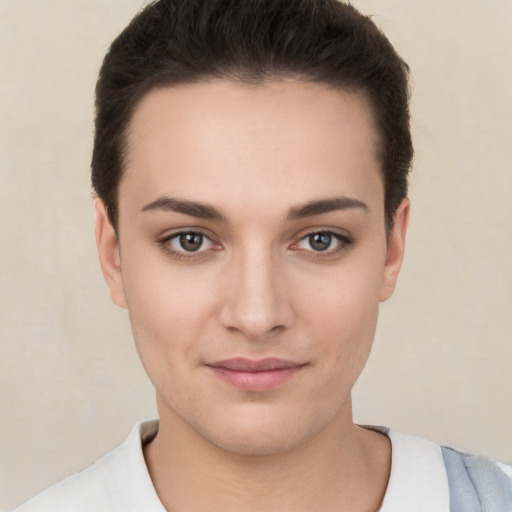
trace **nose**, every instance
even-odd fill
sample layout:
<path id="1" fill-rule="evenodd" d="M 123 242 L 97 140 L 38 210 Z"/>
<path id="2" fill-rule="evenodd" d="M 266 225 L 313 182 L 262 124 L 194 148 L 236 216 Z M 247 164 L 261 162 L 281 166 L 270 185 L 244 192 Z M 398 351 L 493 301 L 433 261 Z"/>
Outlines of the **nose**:
<path id="1" fill-rule="evenodd" d="M 248 251 L 238 255 L 231 263 L 229 271 L 229 277 L 225 284 L 227 290 L 221 311 L 221 321 L 224 327 L 233 332 L 237 332 L 252 341 L 263 341 L 276 334 L 289 328 L 293 320 L 293 310 L 290 298 L 290 290 L 286 287 L 284 278 L 279 265 L 272 256 L 261 249 Z"/>

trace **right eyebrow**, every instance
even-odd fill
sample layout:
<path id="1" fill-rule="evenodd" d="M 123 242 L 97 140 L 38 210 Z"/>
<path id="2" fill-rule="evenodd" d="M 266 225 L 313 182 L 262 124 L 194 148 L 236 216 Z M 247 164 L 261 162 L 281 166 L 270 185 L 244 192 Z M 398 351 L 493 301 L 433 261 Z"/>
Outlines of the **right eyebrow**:
<path id="1" fill-rule="evenodd" d="M 222 212 L 216 208 L 205 203 L 180 199 L 167 196 L 163 196 L 145 205 L 140 211 L 153 211 L 158 210 L 171 211 L 203 219 L 222 221 L 226 221 L 226 218 Z"/>

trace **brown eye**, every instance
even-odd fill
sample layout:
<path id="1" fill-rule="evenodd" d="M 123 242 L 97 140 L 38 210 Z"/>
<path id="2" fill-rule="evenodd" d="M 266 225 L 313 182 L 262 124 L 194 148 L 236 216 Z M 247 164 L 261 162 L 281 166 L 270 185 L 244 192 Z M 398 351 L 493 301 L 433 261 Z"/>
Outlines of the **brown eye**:
<path id="1" fill-rule="evenodd" d="M 210 249 L 214 246 L 213 242 L 206 236 L 199 232 L 189 231 L 191 232 L 184 232 L 178 233 L 164 240 L 164 243 L 169 245 L 172 250 L 176 253 L 197 253 L 206 251 Z"/>
<path id="2" fill-rule="evenodd" d="M 203 235 L 199 233 L 186 233 L 179 236 L 179 243 L 182 249 L 188 252 L 195 252 L 199 250 L 203 244 Z"/>

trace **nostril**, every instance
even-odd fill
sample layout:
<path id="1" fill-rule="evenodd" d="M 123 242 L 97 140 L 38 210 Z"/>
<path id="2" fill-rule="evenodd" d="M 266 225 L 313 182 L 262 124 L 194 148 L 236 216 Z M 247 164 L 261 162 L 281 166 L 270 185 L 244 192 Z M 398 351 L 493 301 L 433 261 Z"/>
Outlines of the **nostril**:
<path id="1" fill-rule="evenodd" d="M 279 325 L 275 326 L 268 332 L 274 334 L 278 334 L 285 330 L 285 327 L 282 325 Z"/>

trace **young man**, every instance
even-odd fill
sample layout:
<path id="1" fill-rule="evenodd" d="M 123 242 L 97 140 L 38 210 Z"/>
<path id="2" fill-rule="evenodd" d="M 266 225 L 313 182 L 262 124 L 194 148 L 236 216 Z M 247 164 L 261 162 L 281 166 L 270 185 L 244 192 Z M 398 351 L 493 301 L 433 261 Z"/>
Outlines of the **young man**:
<path id="1" fill-rule="evenodd" d="M 365 364 L 372 345 L 380 302 L 392 295 L 403 257 L 408 218 L 407 177 L 412 155 L 408 106 L 407 67 L 373 23 L 348 5 L 329 0 L 161 0 L 148 5 L 117 38 L 104 61 L 97 87 L 97 113 L 92 175 L 96 195 L 96 236 L 102 269 L 115 304 L 128 308 L 137 349 L 157 393 L 159 421 L 138 424 L 124 444 L 89 468 L 40 494 L 18 510 L 107 511 L 378 511 L 429 511 L 512 510 L 511 468 L 381 428 L 356 426 L 352 421 L 351 390 Z"/>

